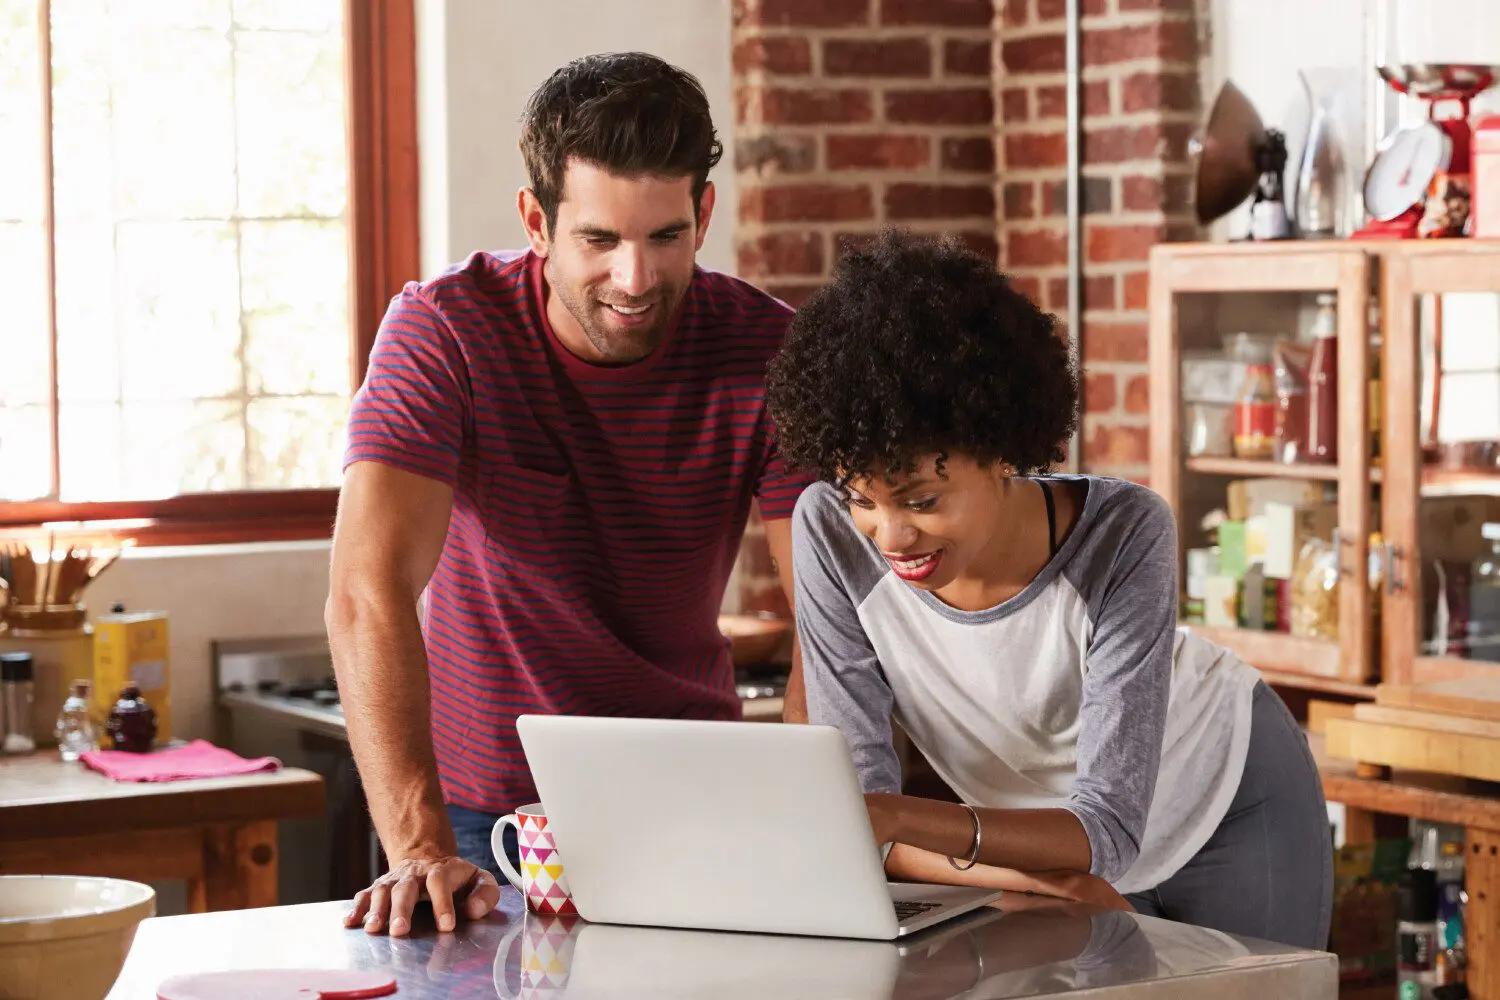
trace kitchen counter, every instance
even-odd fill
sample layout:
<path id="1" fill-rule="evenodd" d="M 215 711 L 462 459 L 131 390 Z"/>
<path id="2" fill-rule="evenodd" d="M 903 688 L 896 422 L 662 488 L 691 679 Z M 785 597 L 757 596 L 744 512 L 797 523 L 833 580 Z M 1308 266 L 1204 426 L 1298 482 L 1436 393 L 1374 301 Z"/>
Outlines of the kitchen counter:
<path id="1" fill-rule="evenodd" d="M 383 970 L 398 979 L 397 999 L 478 998 L 685 998 L 805 1000 L 943 1000 L 1048 996 L 1174 1000 L 1212 996 L 1216 1000 L 1274 997 L 1293 1000 L 1336 997 L 1336 961 L 1331 954 L 1302 951 L 1141 916 L 1011 893 L 993 908 L 938 926 L 901 944 L 607 926 L 524 915 L 520 895 L 508 888 L 496 914 L 441 936 L 423 913 L 411 938 L 374 937 L 342 927 L 343 902 L 154 919 L 143 922 L 110 1000 L 150 1000 L 163 978 L 191 972 L 264 968 L 349 968 Z M 523 972 L 545 980 L 521 985 Z"/>
<path id="2" fill-rule="evenodd" d="M 242 691 L 227 691 L 219 696 L 220 706 L 232 712 L 246 712 L 265 719 L 273 719 L 290 729 L 301 730 L 340 740 L 348 740 L 342 709 L 336 706 L 329 707 L 316 705 L 306 700 Z M 765 722 L 781 722 L 784 700 L 781 696 L 770 697 L 746 698 L 741 700 L 744 721 Z"/>

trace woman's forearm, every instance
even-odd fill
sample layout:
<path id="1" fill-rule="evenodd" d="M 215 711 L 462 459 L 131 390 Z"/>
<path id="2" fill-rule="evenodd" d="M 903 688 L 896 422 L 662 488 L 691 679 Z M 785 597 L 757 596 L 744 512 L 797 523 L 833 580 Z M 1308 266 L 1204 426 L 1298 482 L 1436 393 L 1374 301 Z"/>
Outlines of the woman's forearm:
<path id="1" fill-rule="evenodd" d="M 897 842 L 887 857 L 886 872 L 892 879 L 933 884 L 970 886 L 1049 896 L 1130 911 L 1130 905 L 1106 882 L 1094 876 L 1074 871 L 1025 872 L 981 864 L 964 871 L 953 869 L 945 856 Z"/>
<path id="2" fill-rule="evenodd" d="M 1092 852 L 1085 830 L 1074 814 L 1064 809 L 1010 810 L 978 809 L 982 832 L 977 862 L 993 867 L 1031 872 L 1065 870 L 1089 873 L 1092 860 Z M 907 845 L 965 862 L 974 846 L 974 826 L 968 811 L 955 803 L 898 795 L 867 795 L 877 815 L 878 839 Z"/>

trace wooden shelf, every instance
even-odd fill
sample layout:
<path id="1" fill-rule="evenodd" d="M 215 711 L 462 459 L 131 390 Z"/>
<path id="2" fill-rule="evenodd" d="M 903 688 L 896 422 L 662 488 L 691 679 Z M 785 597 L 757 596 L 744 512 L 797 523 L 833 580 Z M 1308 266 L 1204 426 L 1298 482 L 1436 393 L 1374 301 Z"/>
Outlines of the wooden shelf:
<path id="1" fill-rule="evenodd" d="M 1471 469 L 1454 469 L 1427 467 L 1422 470 L 1421 494 L 1425 497 L 1464 496 L 1479 495 L 1500 496 L 1500 470 L 1490 471 Z"/>
<path id="2" fill-rule="evenodd" d="M 1341 693 L 1361 693 L 1365 686 L 1342 678 L 1340 674 L 1340 651 L 1338 642 L 1298 637 L 1283 633 L 1212 627 L 1184 623 L 1184 627 L 1216 644 L 1232 651 L 1243 660 L 1266 674 L 1269 681 L 1310 689 Z"/>
<path id="3" fill-rule="evenodd" d="M 1303 674 L 1294 674 L 1257 668 L 1270 686 L 1369 700 L 1376 698 L 1376 685 L 1372 683 L 1363 683 L 1325 677 L 1314 677 Z"/>
<path id="4" fill-rule="evenodd" d="M 1339 470 L 1338 465 L 1289 464 L 1273 461 L 1201 456 L 1186 459 L 1186 468 L 1193 473 L 1242 477 L 1267 477 L 1330 481 L 1337 481 Z"/>

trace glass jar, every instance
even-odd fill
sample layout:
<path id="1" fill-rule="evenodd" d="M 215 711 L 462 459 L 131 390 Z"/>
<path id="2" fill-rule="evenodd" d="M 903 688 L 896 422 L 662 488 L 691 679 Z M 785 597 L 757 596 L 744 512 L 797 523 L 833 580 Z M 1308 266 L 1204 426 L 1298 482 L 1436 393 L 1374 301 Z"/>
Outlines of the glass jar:
<path id="1" fill-rule="evenodd" d="M 1254 361 L 1247 358 L 1245 378 L 1234 405 L 1234 452 L 1237 458 L 1267 460 L 1273 457 L 1276 427 L 1277 399 L 1273 367 L 1267 351 L 1259 351 Z"/>

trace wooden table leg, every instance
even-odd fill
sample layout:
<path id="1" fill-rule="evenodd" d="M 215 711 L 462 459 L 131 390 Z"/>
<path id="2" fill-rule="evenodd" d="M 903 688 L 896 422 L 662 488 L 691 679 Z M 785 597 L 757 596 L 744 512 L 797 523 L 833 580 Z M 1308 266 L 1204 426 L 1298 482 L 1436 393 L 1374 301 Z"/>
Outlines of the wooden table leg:
<path id="1" fill-rule="evenodd" d="M 195 912 L 229 910 L 273 906 L 277 904 L 277 824 L 273 819 L 236 824 L 222 824 L 206 827 L 203 832 L 204 874 L 201 884 L 189 886 L 189 906 Z"/>
<path id="2" fill-rule="evenodd" d="M 1466 829 L 1465 882 L 1468 893 L 1468 903 L 1464 921 L 1468 952 L 1467 984 L 1473 1000 L 1500 1000 L 1500 832 L 1470 827 Z"/>
<path id="3" fill-rule="evenodd" d="M 1372 843 L 1377 839 L 1376 828 L 1376 814 L 1367 810 L 1345 806 L 1344 841 L 1348 844 L 1361 844 Z"/>

